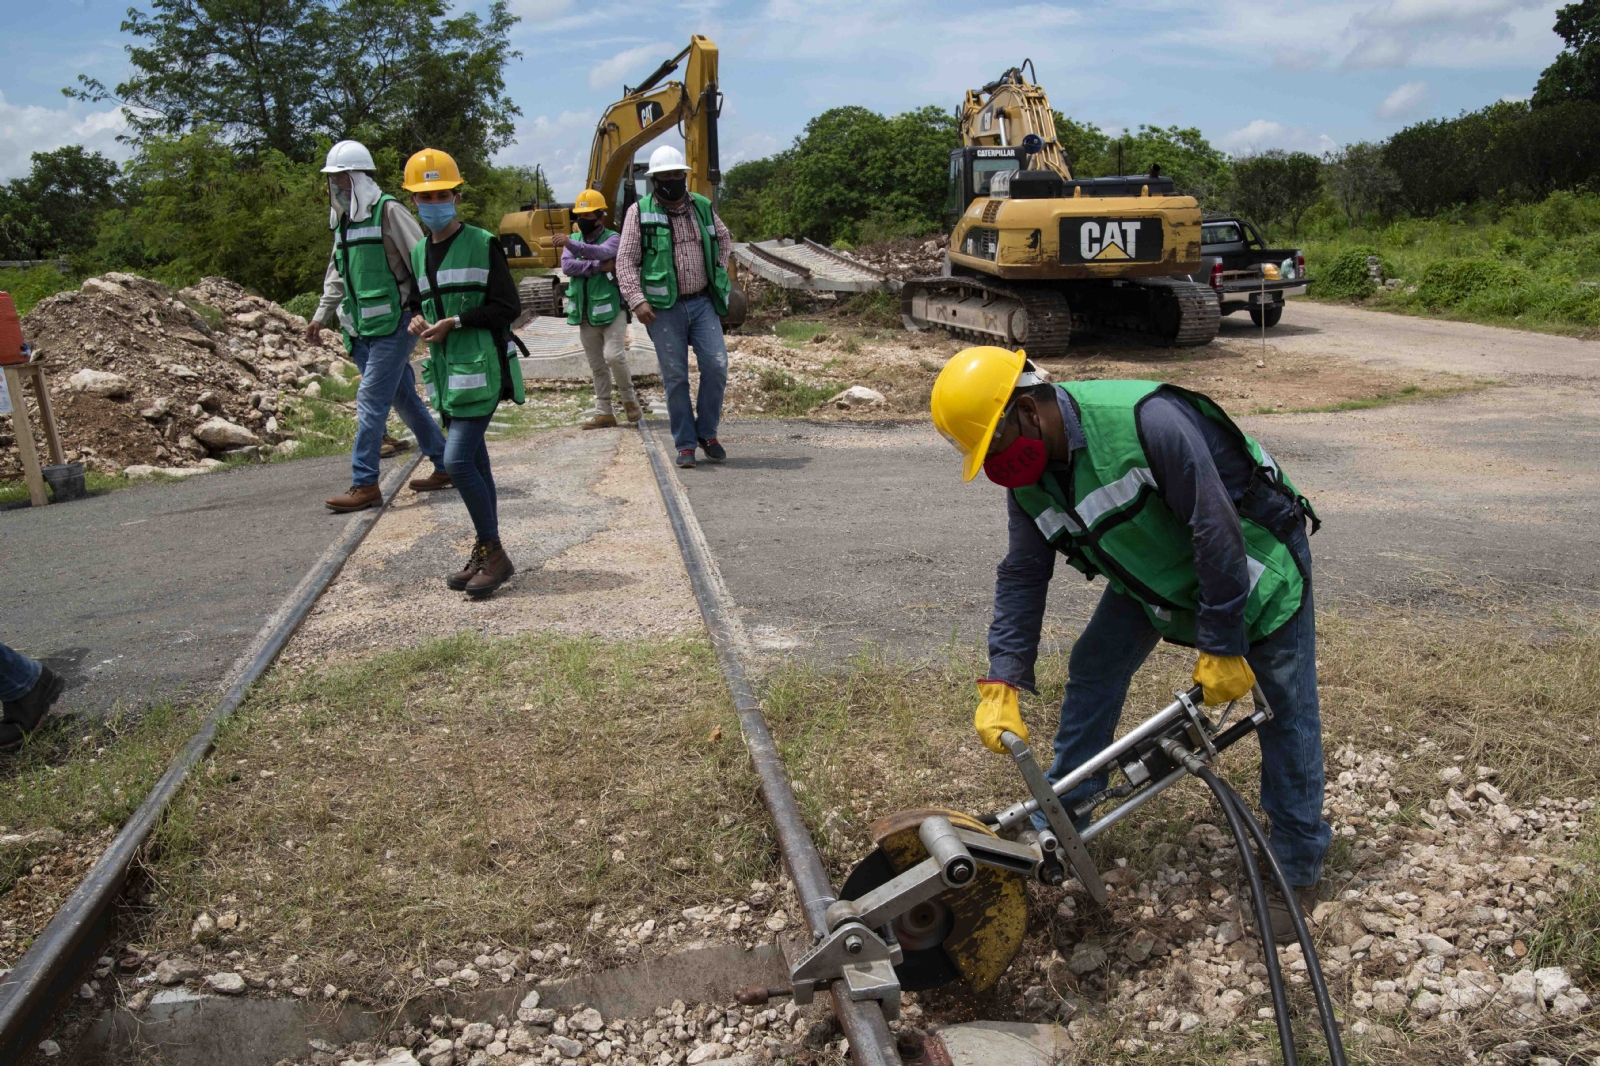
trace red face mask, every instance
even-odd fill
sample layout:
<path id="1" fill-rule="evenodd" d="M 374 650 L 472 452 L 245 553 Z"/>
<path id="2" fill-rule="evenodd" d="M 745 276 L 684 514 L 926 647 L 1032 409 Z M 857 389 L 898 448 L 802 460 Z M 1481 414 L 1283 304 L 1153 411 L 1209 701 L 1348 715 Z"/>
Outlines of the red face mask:
<path id="1" fill-rule="evenodd" d="M 1021 436 L 1010 446 L 986 459 L 984 466 L 985 474 L 992 482 L 1007 488 L 1018 488 L 1036 483 L 1045 471 L 1047 460 L 1046 449 L 1043 441 Z"/>

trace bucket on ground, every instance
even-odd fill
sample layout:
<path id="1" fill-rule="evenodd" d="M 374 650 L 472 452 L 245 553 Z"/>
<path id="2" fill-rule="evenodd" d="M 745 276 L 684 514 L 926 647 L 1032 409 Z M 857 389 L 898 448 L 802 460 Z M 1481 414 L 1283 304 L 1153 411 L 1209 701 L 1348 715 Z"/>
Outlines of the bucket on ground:
<path id="1" fill-rule="evenodd" d="M 52 502 L 59 503 L 84 498 L 87 494 L 84 462 L 75 462 L 63 464 L 42 466 L 41 474 L 51 490 Z"/>

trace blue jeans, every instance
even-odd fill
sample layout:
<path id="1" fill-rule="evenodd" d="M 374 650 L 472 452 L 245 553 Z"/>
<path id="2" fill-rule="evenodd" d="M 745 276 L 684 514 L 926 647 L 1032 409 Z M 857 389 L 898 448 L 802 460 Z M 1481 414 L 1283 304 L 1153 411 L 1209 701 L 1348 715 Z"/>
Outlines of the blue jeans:
<path id="1" fill-rule="evenodd" d="M 1292 885 L 1316 885 L 1333 832 L 1321 816 L 1324 794 L 1324 766 L 1316 674 L 1315 626 L 1311 584 L 1308 579 L 1300 612 L 1270 635 L 1252 646 L 1246 657 L 1275 715 L 1257 730 L 1261 754 L 1260 804 L 1270 818 L 1272 847 Z M 1067 685 L 1054 745 L 1055 759 L 1046 776 L 1055 782 L 1109 745 L 1112 741 L 1132 676 L 1161 639 L 1136 600 L 1108 588 L 1071 652 Z M 1107 786 L 1107 778 L 1101 774 L 1063 796 L 1067 810 Z M 1310 557 L 1305 534 L 1297 531 L 1288 542 L 1309 575 Z"/>
<path id="2" fill-rule="evenodd" d="M 443 452 L 443 467 L 450 476 L 474 524 L 478 539 L 486 542 L 498 540 L 497 494 L 492 476 L 488 451 L 484 437 L 493 415 L 488 415 L 476 418 L 452 418 Z"/>
<path id="3" fill-rule="evenodd" d="M 443 434 L 416 389 L 415 375 L 408 359 L 417 339 L 405 330 L 410 317 L 407 313 L 396 331 L 384 337 L 352 337 L 350 356 L 362 375 L 356 399 L 357 430 L 352 453 L 352 484 L 359 486 L 375 484 L 379 477 L 380 450 L 391 406 L 415 436 L 420 450 L 438 468 L 441 464 L 445 443 Z"/>
<path id="4" fill-rule="evenodd" d="M 41 664 L 34 660 L 15 651 L 5 644 L 0 643 L 0 701 L 8 702 L 20 699 L 33 689 L 41 676 Z"/>
<path id="5" fill-rule="evenodd" d="M 656 351 L 666 397 L 673 440 L 678 451 L 694 451 L 698 439 L 710 440 L 717 437 L 727 378 L 728 359 L 720 321 L 709 298 L 703 295 L 681 299 L 670 308 L 655 310 L 655 320 L 647 328 Z M 700 376 L 697 399 L 691 408 L 687 349 L 693 344 Z"/>

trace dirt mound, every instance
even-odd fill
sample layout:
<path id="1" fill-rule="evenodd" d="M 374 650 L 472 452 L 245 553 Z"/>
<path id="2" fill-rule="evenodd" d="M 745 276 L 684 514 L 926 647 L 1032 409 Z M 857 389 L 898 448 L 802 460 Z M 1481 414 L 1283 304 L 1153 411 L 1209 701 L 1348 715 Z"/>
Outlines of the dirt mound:
<path id="1" fill-rule="evenodd" d="M 251 448 L 261 450 L 284 441 L 275 417 L 283 391 L 306 387 L 342 355 L 337 332 L 324 332 L 318 345 L 304 343 L 305 320 L 225 279 L 212 277 L 177 292 L 144 277 L 110 272 L 84 281 L 80 290 L 62 293 L 42 301 L 22 319 L 24 334 L 46 361 L 46 375 L 68 461 L 82 461 L 110 473 L 132 464 L 178 466 Z M 0 480 L 22 476 L 14 434 L 0 433 Z"/>

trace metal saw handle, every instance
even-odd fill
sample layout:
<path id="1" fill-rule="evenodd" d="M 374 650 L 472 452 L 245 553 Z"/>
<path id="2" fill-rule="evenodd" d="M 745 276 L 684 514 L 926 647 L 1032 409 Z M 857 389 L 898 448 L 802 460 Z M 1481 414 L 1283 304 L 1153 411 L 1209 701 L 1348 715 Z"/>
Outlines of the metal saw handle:
<path id="1" fill-rule="evenodd" d="M 1074 873 L 1096 902 L 1103 904 L 1108 900 L 1107 890 L 1080 836 L 1027 743 L 1020 736 L 1007 730 L 1002 732 L 1001 741 L 1006 745 L 1059 843 Z"/>

